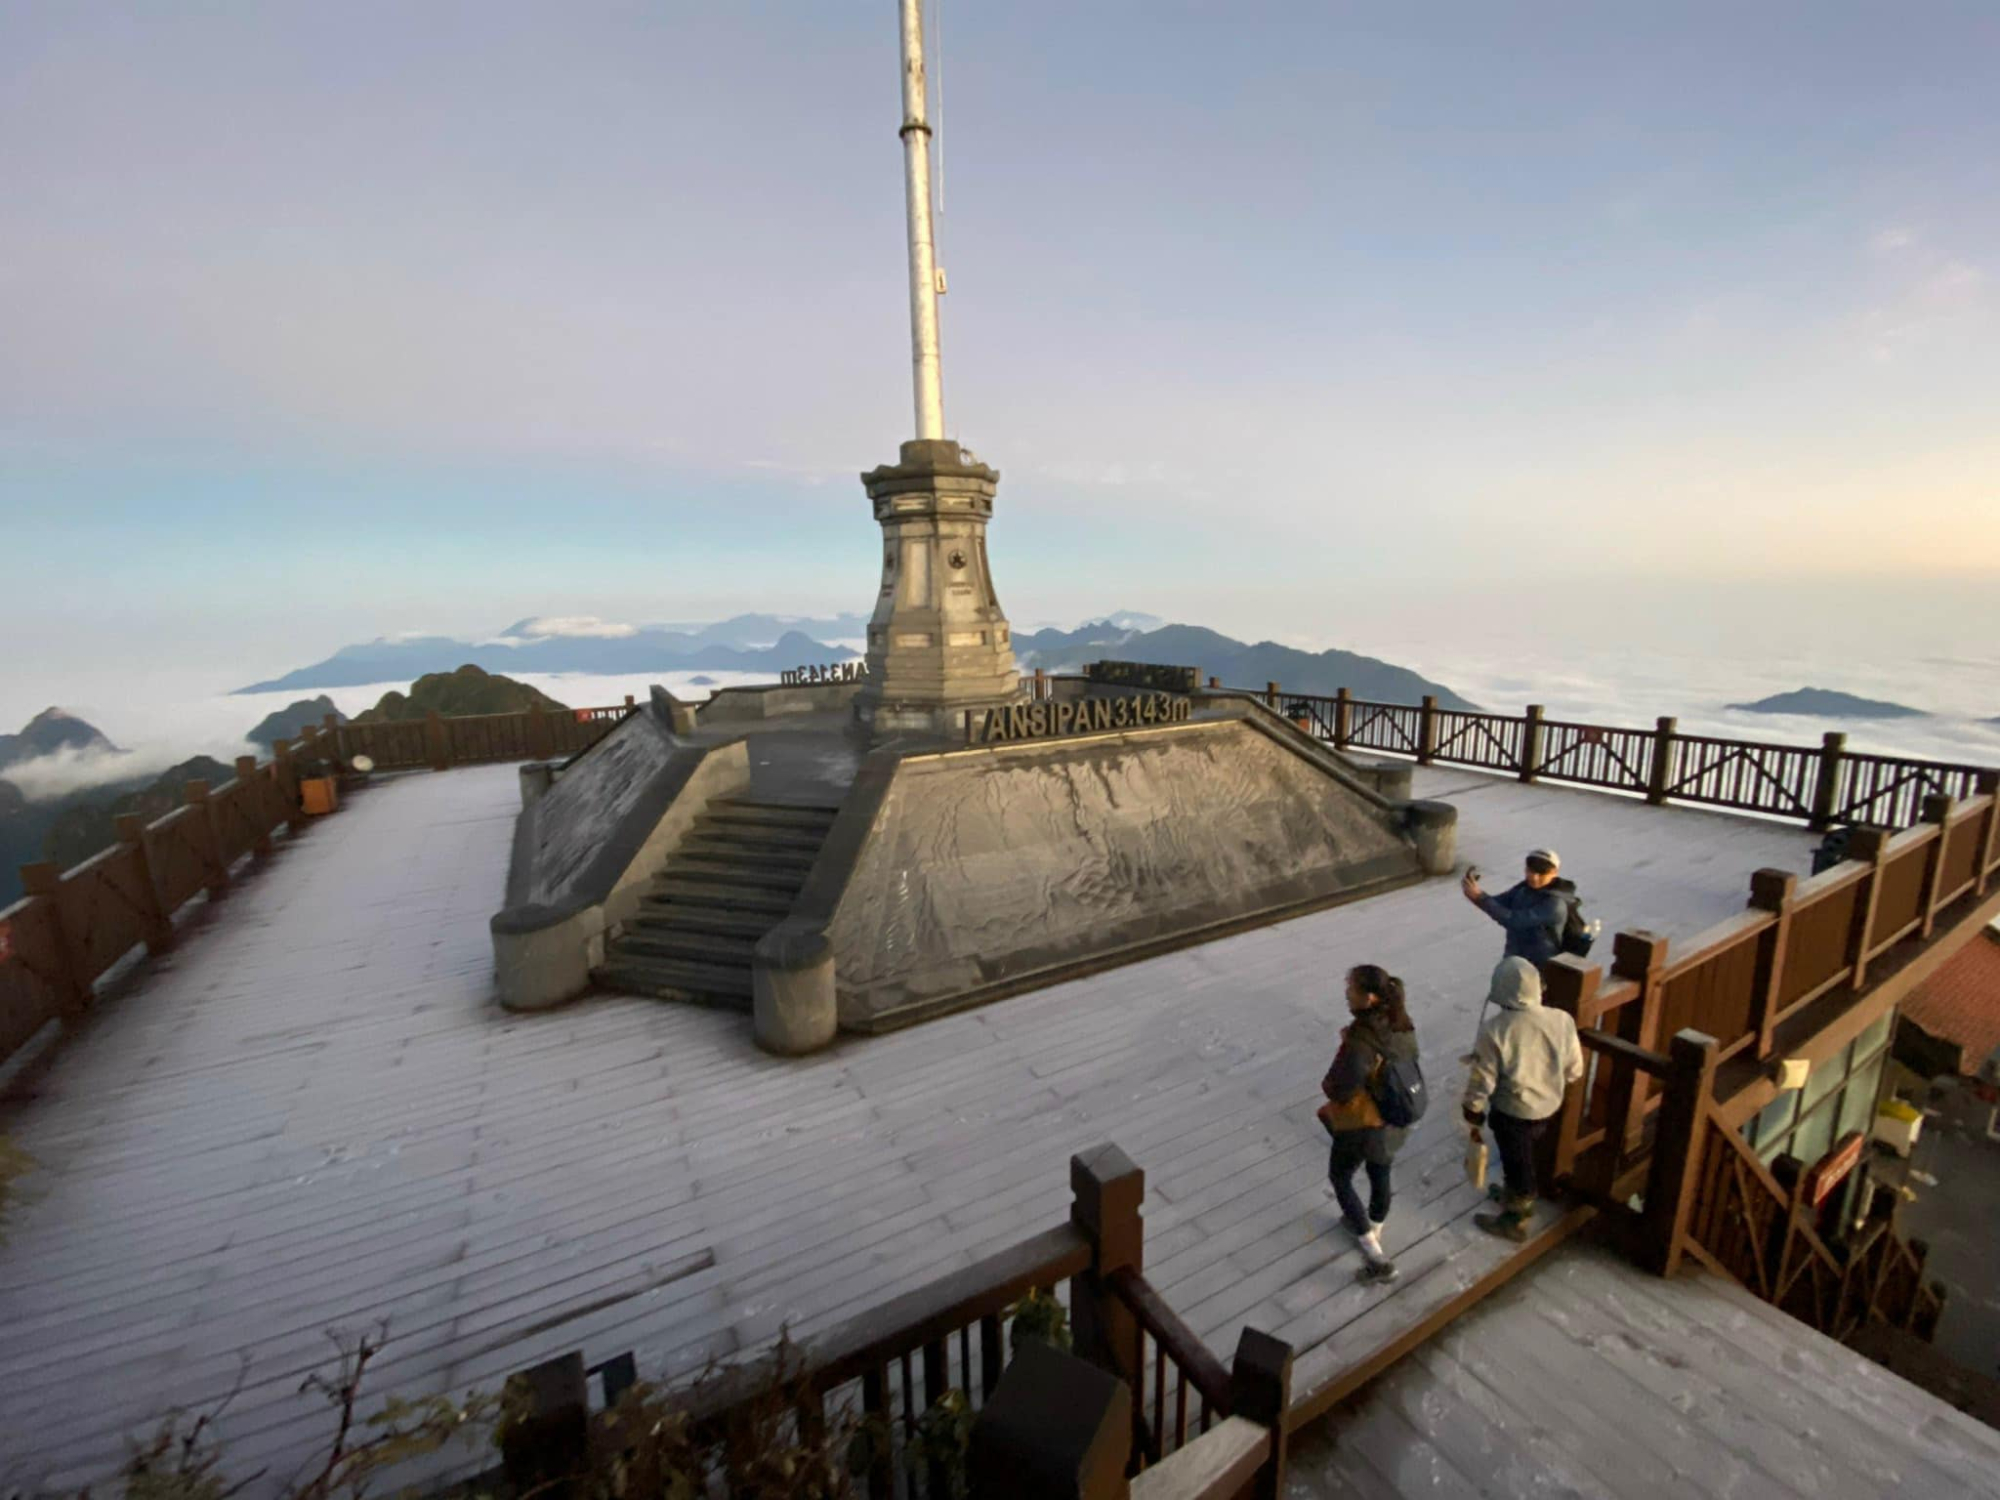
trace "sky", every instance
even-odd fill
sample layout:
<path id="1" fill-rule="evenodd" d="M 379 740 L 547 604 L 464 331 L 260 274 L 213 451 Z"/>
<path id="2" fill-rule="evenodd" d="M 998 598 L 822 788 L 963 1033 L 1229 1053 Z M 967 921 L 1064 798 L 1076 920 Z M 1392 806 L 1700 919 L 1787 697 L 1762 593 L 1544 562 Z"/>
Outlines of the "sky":
<path id="1" fill-rule="evenodd" d="M 1001 600 L 1021 627 L 1131 607 L 1252 637 L 1377 651 L 1438 675 L 1515 650 L 1550 661 L 1566 643 L 1742 664 L 1800 651 L 1822 679 L 1907 658 L 2000 660 L 2000 421 L 2000 10 L 1989 4 L 1384 5 L 937 1 L 945 404 L 950 431 L 1003 472 L 991 550 Z M 9 0 L 0 31 L 0 728 L 51 702 L 106 700 L 140 679 L 219 691 L 400 630 L 484 636 L 527 614 L 637 621 L 869 608 L 879 553 L 858 471 L 892 459 L 910 421 L 895 6 L 888 4 L 157 3 Z"/>

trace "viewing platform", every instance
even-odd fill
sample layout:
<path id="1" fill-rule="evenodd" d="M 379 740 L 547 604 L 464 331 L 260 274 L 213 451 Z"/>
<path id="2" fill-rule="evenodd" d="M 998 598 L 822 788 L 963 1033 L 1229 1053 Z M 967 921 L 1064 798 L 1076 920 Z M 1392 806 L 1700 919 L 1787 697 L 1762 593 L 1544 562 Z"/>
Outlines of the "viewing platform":
<path id="1" fill-rule="evenodd" d="M 0 1123 L 39 1163 L 0 1259 L 0 1425 L 10 1485 L 98 1481 L 169 1403 L 202 1410 L 242 1385 L 220 1422 L 232 1472 L 286 1474 L 331 1431 L 323 1400 L 297 1388 L 335 1354 L 325 1331 L 389 1327 L 370 1385 L 379 1394 L 497 1387 L 506 1373 L 577 1347 L 591 1362 L 631 1349 L 645 1378 L 678 1377 L 835 1323 L 1061 1219 L 1069 1198 L 1058 1164 L 1070 1153 L 1112 1139 L 1146 1172 L 1146 1278 L 1211 1349 L 1228 1349 L 1247 1325 L 1292 1343 L 1299 1402 L 1350 1388 L 1458 1299 L 1547 1248 L 1570 1221 L 1545 1204 L 1537 1242 L 1518 1248 L 1474 1231 L 1455 1099 L 1501 933 L 1437 880 L 1164 955 L 790 1062 L 758 1052 L 739 1015 L 604 995 L 542 1016 L 507 1015 L 493 1004 L 487 920 L 501 897 L 519 792 L 512 765 L 382 778 L 238 880 L 167 957 L 140 963 L 63 1047 L 13 1080 Z M 1814 837 L 1793 824 L 1676 808 L 1461 770 L 1418 769 L 1415 794 L 1458 804 L 1460 855 L 1501 878 L 1530 846 L 1554 845 L 1604 926 L 1684 938 L 1742 913 L 1751 870 L 1808 870 Z M 1366 961 L 1405 977 L 1436 1104 L 1401 1156 L 1387 1243 L 1403 1274 L 1386 1289 L 1356 1283 L 1357 1254 L 1327 1192 L 1317 1086 L 1345 1020 L 1341 976 Z"/>

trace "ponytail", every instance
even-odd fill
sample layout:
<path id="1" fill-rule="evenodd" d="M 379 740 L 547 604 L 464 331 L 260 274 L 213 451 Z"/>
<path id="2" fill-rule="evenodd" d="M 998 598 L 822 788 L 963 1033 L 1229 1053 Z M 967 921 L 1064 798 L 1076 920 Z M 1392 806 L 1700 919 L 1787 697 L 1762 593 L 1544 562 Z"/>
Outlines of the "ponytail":
<path id="1" fill-rule="evenodd" d="M 1376 996 L 1392 1031 L 1403 1032 L 1414 1031 L 1414 1025 L 1407 1013 L 1405 983 L 1378 965 L 1364 964 L 1351 969 L 1350 976 L 1364 993 Z"/>

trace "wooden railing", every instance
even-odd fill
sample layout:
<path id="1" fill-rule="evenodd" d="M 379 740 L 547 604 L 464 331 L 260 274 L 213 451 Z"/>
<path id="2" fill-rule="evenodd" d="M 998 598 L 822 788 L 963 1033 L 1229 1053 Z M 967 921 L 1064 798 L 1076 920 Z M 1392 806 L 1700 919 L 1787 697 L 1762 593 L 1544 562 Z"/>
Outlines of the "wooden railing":
<path id="1" fill-rule="evenodd" d="M 1224 1367 L 1146 1283 L 1142 1275 L 1144 1174 L 1115 1146 L 1102 1146 L 1071 1159 L 1073 1201 L 1070 1220 L 808 1340 L 792 1354 L 788 1375 L 774 1355 L 697 1387 L 681 1407 L 694 1430 L 721 1452 L 732 1432 L 769 1407 L 774 1380 L 785 1373 L 785 1396 L 803 1429 L 824 1430 L 838 1412 L 859 1409 L 864 1425 L 891 1441 L 869 1444 L 870 1463 L 859 1477 L 870 1500 L 939 1500 L 954 1493 L 959 1476 L 918 1438 L 926 1414 L 954 1392 L 976 1413 L 992 1398 L 1023 1335 L 1017 1317 L 1010 1349 L 1008 1316 L 1030 1292 L 1065 1293 L 1076 1355 L 1124 1379 L 1132 1394 L 1131 1472 L 1147 1470 L 1197 1442 L 1233 1413 L 1265 1429 L 1258 1443 L 1230 1442 L 1233 1484 L 1197 1494 L 1276 1496 L 1283 1492 L 1283 1414 L 1290 1398 L 1290 1348 L 1265 1334 L 1246 1329 L 1233 1367 Z M 532 1431 L 564 1434 L 554 1445 L 539 1436 L 504 1451 L 507 1476 L 516 1483 L 575 1473 L 593 1459 L 589 1444 L 616 1446 L 620 1436 L 607 1424 L 552 1423 L 546 1410 L 533 1413 Z M 582 1390 L 585 1369 L 580 1351 L 523 1373 L 522 1389 L 533 1392 Z M 1165 1395 L 1170 1367 L 1181 1379 L 1177 1418 L 1169 1424 Z M 1146 1386 L 1147 1340 L 1153 1340 L 1152 1383 Z M 1190 1389 L 1199 1403 L 1192 1425 L 1186 1417 Z M 605 1363 L 631 1370 L 630 1355 Z M 1145 1391 L 1155 1393 L 1149 1420 Z"/>
<path id="2" fill-rule="evenodd" d="M 79 1015 L 92 1000 L 94 984 L 141 945 L 156 956 L 175 945 L 174 915 L 197 895 L 225 891 L 234 865 L 247 855 L 268 853 L 276 830 L 301 828 L 299 785 L 302 770 L 345 768 L 365 754 L 378 770 L 548 757 L 586 749 L 635 707 L 629 697 L 623 706 L 575 710 L 573 714 L 519 713 L 384 723 L 306 725 L 298 741 L 277 740 L 271 760 L 238 757 L 235 778 L 214 788 L 197 779 L 184 788 L 184 805 L 148 824 L 130 815 L 117 820 L 118 842 L 65 873 L 47 862 L 22 866 L 23 899 L 0 910 L 0 1065 L 52 1020 Z"/>
<path id="3" fill-rule="evenodd" d="M 1133 1374 L 1133 1447 L 1146 1464 L 1156 1464 L 1189 1441 L 1190 1393 L 1195 1397 L 1195 1437 L 1207 1432 L 1216 1420 L 1227 1417 L 1231 1412 L 1230 1372 L 1159 1296 L 1136 1268 L 1126 1267 L 1111 1276 L 1110 1290 L 1133 1319 L 1134 1344 L 1128 1368 Z M 1168 1420 L 1170 1387 L 1176 1391 L 1171 1426 Z M 1146 1412 L 1149 1392 L 1153 1403 L 1150 1423 Z M 1149 1342 L 1154 1358 L 1147 1359 Z"/>
<path id="4" fill-rule="evenodd" d="M 1945 1301 L 1943 1287 L 1923 1277 L 1927 1247 L 1900 1234 L 1893 1193 L 1875 1192 L 1860 1234 L 1829 1242 L 1814 1225 L 1815 1209 L 1801 1165 L 1781 1156 L 1775 1165 L 1790 1172 L 1789 1182 L 1763 1163 L 1742 1136 L 1717 1114 L 1715 1082 L 1719 1050 L 1715 1039 L 1692 1029 L 1676 1034 L 1667 1055 L 1647 1053 L 1634 1058 L 1635 1066 L 1661 1082 L 1663 1095 L 1657 1134 L 1649 1159 L 1637 1237 L 1643 1259 L 1658 1273 L 1671 1276 L 1687 1258 L 1741 1283 L 1753 1294 L 1833 1338 L 1844 1340 L 1866 1321 L 1885 1321 L 1927 1339 L 1933 1335 Z"/>
<path id="5" fill-rule="evenodd" d="M 1414 705 L 1361 700 L 1342 688 L 1334 696 L 1287 693 L 1275 682 L 1260 689 L 1237 689 L 1303 722 L 1309 732 L 1343 750 L 1369 750 L 1413 758 L 1423 765 L 1444 763 L 1513 775 L 1524 781 L 1552 780 L 1639 795 L 1656 804 L 1674 801 L 1797 819 L 1820 831 L 1841 824 L 1896 828 L 1912 825 L 1929 797 L 1970 798 L 1988 771 L 1974 766 L 1848 752 L 1844 734 L 1828 733 L 1817 748 L 1680 733 L 1674 718 L 1662 717 L 1649 730 L 1547 719 L 1540 705 L 1514 716 L 1441 708 L 1433 695 Z"/>
<path id="6" fill-rule="evenodd" d="M 1585 1081 L 1572 1092 L 1549 1145 L 1555 1172 L 1608 1199 L 1631 1174 L 1645 1150 L 1648 1126 L 1664 1095 L 1659 1078 L 1641 1060 L 1661 1057 L 1664 1040 L 1688 1029 L 1716 1038 L 1719 1062 L 1745 1054 L 1764 1062 L 1774 1056 L 1778 1026 L 1836 990 L 1864 991 L 1871 968 L 1900 946 L 1929 940 L 1944 912 L 1985 895 L 2000 876 L 2000 774 L 1984 772 L 1979 795 L 1961 803 L 1940 797 L 1926 799 L 1920 826 L 1895 835 L 1859 829 L 1850 844 L 1850 859 L 1809 880 L 1779 869 L 1755 872 L 1748 909 L 1672 952 L 1666 939 L 1641 931 L 1616 934 L 1609 975 L 1576 959 L 1558 958 L 1548 967 L 1547 1000 L 1574 1016 L 1591 1062 Z"/>
<path id="7" fill-rule="evenodd" d="M 597 742 L 637 707 L 629 696 L 622 706 L 580 708 L 564 712 L 544 712 L 538 707 L 514 713 L 446 717 L 434 712 L 419 720 L 334 724 L 330 715 L 321 740 L 344 765 L 351 765 L 356 756 L 366 756 L 378 771 L 429 767 L 440 770 L 459 765 L 515 760 L 538 760 L 573 756 Z"/>

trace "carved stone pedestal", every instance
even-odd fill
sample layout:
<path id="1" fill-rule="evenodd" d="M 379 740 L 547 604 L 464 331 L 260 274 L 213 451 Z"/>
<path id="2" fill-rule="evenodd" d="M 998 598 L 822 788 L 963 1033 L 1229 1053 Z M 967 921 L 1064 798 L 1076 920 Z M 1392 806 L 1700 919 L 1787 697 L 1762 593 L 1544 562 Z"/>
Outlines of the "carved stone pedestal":
<path id="1" fill-rule="evenodd" d="M 996 470 L 971 460 L 955 442 L 919 440 L 902 443 L 900 460 L 862 475 L 884 538 L 882 585 L 867 634 L 868 683 L 856 701 L 856 715 L 878 734 L 929 732 L 956 737 L 963 734 L 966 713 L 1016 701 L 1020 693 L 1009 625 L 991 584 L 985 537 L 999 477 Z"/>

